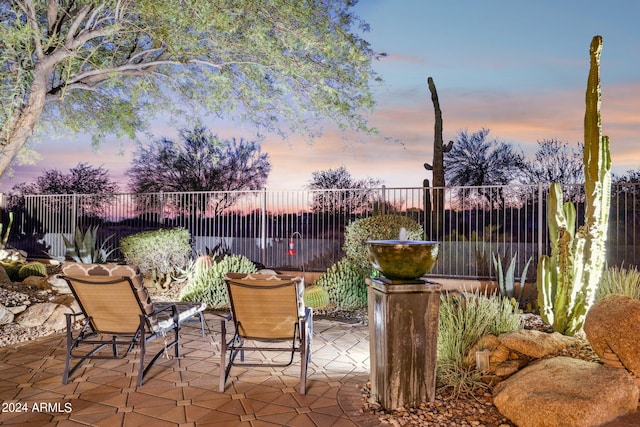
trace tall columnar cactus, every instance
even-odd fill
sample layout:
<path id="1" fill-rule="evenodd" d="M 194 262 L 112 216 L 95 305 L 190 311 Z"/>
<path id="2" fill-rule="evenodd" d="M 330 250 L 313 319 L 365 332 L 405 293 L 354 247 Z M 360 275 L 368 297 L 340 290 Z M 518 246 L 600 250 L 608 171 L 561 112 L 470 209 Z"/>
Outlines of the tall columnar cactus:
<path id="1" fill-rule="evenodd" d="M 573 335 L 582 328 L 587 311 L 593 303 L 606 260 L 606 237 L 610 204 L 611 178 L 610 174 L 611 162 L 608 137 L 602 136 L 600 110 L 601 96 L 600 85 L 599 64 L 602 47 L 602 36 L 594 36 L 590 49 L 591 62 L 586 94 L 586 109 L 584 126 L 585 216 L 584 226 L 579 227 L 576 232 L 576 208 L 571 202 L 562 203 L 563 197 L 560 185 L 556 183 L 551 184 L 548 202 L 548 216 L 549 236 L 552 248 L 551 256 L 541 256 L 537 271 L 538 303 L 543 319 L 553 326 L 553 330 L 568 335 Z"/>

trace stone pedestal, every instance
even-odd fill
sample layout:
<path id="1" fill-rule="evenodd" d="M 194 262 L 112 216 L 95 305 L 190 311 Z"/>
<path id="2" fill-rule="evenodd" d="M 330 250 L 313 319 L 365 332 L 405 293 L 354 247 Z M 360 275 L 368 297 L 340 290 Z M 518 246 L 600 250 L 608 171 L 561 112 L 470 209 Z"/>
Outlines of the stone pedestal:
<path id="1" fill-rule="evenodd" d="M 402 406 L 416 406 L 423 402 L 435 400 L 437 344 L 440 297 L 443 286 L 424 280 L 408 281 L 390 280 L 383 277 L 374 279 L 367 279 L 370 341 L 371 394 L 385 409 L 392 410 Z"/>

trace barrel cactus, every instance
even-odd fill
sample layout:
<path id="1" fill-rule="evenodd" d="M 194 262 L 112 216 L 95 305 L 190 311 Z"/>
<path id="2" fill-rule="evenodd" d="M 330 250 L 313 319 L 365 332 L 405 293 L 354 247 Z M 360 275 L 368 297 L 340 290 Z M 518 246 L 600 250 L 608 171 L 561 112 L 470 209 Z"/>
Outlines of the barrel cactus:
<path id="1" fill-rule="evenodd" d="M 320 286 L 316 285 L 312 285 L 305 288 L 304 293 L 304 302 L 305 306 L 310 307 L 314 309 L 320 309 L 326 307 L 329 303 L 329 295 L 326 289 Z"/>
<path id="2" fill-rule="evenodd" d="M 47 274 L 45 265 L 39 262 L 28 262 L 20 267 L 18 271 L 18 277 L 22 280 L 30 276 L 36 276 L 45 277 Z"/>
<path id="3" fill-rule="evenodd" d="M 588 310 L 593 303 L 606 261 L 606 250 L 605 246 L 607 233 L 611 185 L 611 162 L 608 136 L 602 136 L 600 113 L 601 96 L 599 64 L 603 38 L 595 35 L 590 48 L 591 64 L 586 93 L 586 110 L 584 124 L 585 216 L 584 225 L 576 229 L 576 208 L 571 202 L 563 203 L 563 196 L 560 184 L 553 183 L 549 191 L 548 210 L 548 225 L 551 248 L 551 256 L 541 256 L 537 273 L 538 303 L 543 320 L 552 325 L 555 331 L 572 336 L 582 328 Z"/>
<path id="4" fill-rule="evenodd" d="M 213 263 L 213 260 L 211 256 L 207 255 L 201 255 L 196 258 L 196 259 L 194 263 L 194 275 L 198 275 L 203 273 L 205 269 L 212 267 Z"/>

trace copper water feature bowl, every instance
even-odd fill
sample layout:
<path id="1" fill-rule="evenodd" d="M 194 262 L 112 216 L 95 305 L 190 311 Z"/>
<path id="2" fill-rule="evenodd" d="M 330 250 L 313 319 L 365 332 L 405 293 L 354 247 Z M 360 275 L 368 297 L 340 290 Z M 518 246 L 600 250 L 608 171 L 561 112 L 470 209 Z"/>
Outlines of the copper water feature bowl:
<path id="1" fill-rule="evenodd" d="M 405 280 L 418 279 L 431 271 L 435 264 L 438 256 L 439 242 L 435 241 L 395 240 L 370 240 L 366 242 L 370 259 L 374 268 L 380 272 L 383 276 L 389 279 L 396 279 Z"/>

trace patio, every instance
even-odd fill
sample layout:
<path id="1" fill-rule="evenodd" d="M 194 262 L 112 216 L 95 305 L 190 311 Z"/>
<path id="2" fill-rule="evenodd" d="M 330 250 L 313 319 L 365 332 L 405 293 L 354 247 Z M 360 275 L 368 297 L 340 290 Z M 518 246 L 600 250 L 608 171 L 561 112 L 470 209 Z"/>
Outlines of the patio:
<path id="1" fill-rule="evenodd" d="M 59 334 L 15 347 L 0 348 L 0 399 L 3 403 L 0 424 L 28 426 L 116 425 L 131 426 L 145 425 L 164 426 L 270 426 L 281 425 L 310 426 L 363 426 L 380 424 L 375 416 L 360 414 L 361 396 L 358 384 L 363 385 L 368 380 L 369 366 L 368 326 L 316 318 L 312 358 L 309 368 L 306 396 L 297 392 L 299 364 L 281 370 L 270 368 L 233 368 L 225 393 L 218 393 L 220 317 L 207 312 L 208 335 L 202 338 L 198 326 L 187 324 L 182 331 L 182 359 L 160 359 L 149 373 L 142 387 L 135 388 L 137 366 L 134 359 L 89 361 L 66 385 L 62 385 L 61 378 L 64 362 L 65 336 Z M 158 346 L 163 344 L 158 340 L 150 345 Z"/>
<path id="2" fill-rule="evenodd" d="M 142 387 L 135 388 L 137 366 L 134 359 L 89 361 L 65 386 L 61 384 L 65 342 L 62 334 L 42 338 L 32 342 L 0 349 L 0 425 L 33 426 L 184 426 L 239 426 L 354 427 L 381 426 L 377 415 L 362 413 L 361 387 L 369 378 L 368 326 L 321 319 L 314 320 L 315 332 L 306 395 L 298 394 L 299 365 L 295 364 L 283 370 L 268 368 L 233 368 L 225 393 L 217 393 L 219 368 L 219 317 L 207 312 L 208 335 L 202 338 L 198 324 L 186 324 L 182 332 L 182 359 L 160 359 L 149 373 Z M 606 427 L 631 427 L 640 424 L 640 410 L 606 424 Z M 150 346 L 163 345 L 158 340 Z"/>

